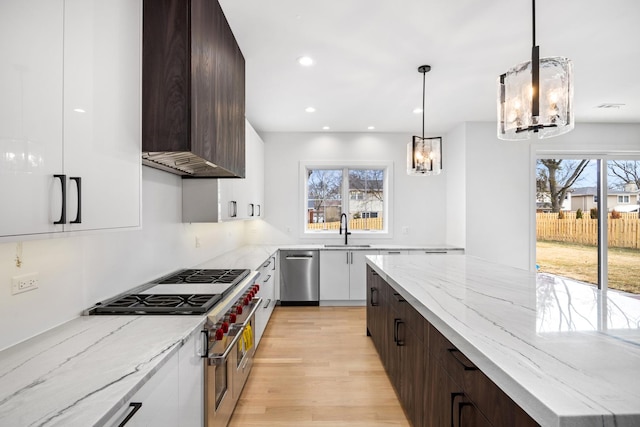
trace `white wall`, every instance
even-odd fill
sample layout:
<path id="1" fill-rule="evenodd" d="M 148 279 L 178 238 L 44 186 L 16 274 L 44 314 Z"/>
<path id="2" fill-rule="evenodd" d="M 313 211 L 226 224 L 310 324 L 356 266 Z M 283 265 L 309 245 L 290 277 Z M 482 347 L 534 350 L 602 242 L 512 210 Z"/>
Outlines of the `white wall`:
<path id="1" fill-rule="evenodd" d="M 17 243 L 0 243 L 0 346 L 0 350 L 76 317 L 85 309 L 99 301 L 125 291 L 176 269 L 193 266 L 244 244 L 246 222 L 218 224 L 181 224 L 181 177 L 143 166 L 143 229 L 131 231 L 109 231 L 75 237 L 67 237 L 22 242 L 22 268 L 16 268 L 15 261 Z M 11 296 L 11 276 L 39 271 L 40 289 Z M 200 248 L 195 247 L 195 236 L 200 239 Z"/>
<path id="2" fill-rule="evenodd" d="M 408 134 L 364 133 L 265 133 L 260 135 L 265 143 L 265 220 L 270 225 L 263 238 L 271 243 L 340 243 L 344 237 L 335 232 L 328 238 L 309 238 L 301 237 L 303 226 L 303 213 L 301 207 L 299 165 L 301 161 L 359 161 L 393 161 L 393 177 L 392 235 L 382 240 L 353 235 L 349 237 L 351 242 L 384 243 L 415 245 L 440 245 L 446 243 L 446 208 L 445 185 L 448 171 L 446 165 L 441 175 L 428 177 L 420 176 L 408 176 L 406 172 L 406 146 L 412 137 Z M 402 233 L 403 227 L 408 227 L 407 234 Z"/>
<path id="3" fill-rule="evenodd" d="M 466 253 L 493 261 L 531 270 L 535 264 L 535 159 L 537 153 L 599 153 L 603 154 L 619 152 L 627 155 L 640 155 L 640 125 L 630 124 L 577 124 L 574 130 L 564 135 L 546 140 L 521 141 L 502 141 L 497 139 L 495 123 L 484 123 L 470 122 L 465 124 L 465 166 L 466 176 L 464 188 L 459 190 L 466 192 Z M 454 187 L 460 187 L 459 181 Z"/>
<path id="4" fill-rule="evenodd" d="M 446 242 L 450 245 L 466 248 L 466 203 L 467 199 L 466 186 L 466 179 L 467 175 L 466 166 L 466 124 L 463 123 L 455 128 L 444 137 L 443 144 L 443 167 L 447 169 L 446 192 Z"/>

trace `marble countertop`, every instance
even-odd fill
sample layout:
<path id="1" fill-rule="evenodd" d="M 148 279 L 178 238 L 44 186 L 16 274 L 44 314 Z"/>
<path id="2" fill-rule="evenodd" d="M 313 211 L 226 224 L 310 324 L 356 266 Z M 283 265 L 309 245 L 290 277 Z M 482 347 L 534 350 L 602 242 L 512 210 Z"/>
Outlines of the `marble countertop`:
<path id="1" fill-rule="evenodd" d="M 199 331 L 206 318 L 202 316 L 82 316 L 24 342 L 0 352 L 0 426 L 85 426 L 103 425 L 173 355 L 192 334 Z"/>
<path id="2" fill-rule="evenodd" d="M 192 335 L 198 333 L 206 319 L 206 315 L 172 316 L 111 316 L 102 315 L 79 317 L 30 339 L 0 352 L 0 426 L 75 426 L 82 427 L 102 425 L 148 381 Z M 199 268 L 241 268 L 258 269 L 279 247 L 261 246 L 247 246 L 205 262 Z"/>
<path id="3" fill-rule="evenodd" d="M 640 300 L 611 290 L 603 297 L 593 286 L 548 275 L 534 273 L 489 262 L 463 255 L 368 256 L 367 262 L 415 308 L 533 418 L 543 426 L 617 426 L 640 426 Z"/>

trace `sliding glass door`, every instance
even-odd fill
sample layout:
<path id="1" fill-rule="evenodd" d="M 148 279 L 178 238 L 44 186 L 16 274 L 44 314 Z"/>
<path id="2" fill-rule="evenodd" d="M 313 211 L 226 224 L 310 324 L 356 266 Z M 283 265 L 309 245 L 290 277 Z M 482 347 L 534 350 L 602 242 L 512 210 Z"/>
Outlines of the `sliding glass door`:
<path id="1" fill-rule="evenodd" d="M 640 191 L 640 160 L 631 158 L 609 158 L 599 157 L 587 158 L 555 156 L 551 158 L 544 156 L 536 160 L 536 266 L 539 272 L 576 280 L 602 288 L 609 288 L 640 295 Z"/>

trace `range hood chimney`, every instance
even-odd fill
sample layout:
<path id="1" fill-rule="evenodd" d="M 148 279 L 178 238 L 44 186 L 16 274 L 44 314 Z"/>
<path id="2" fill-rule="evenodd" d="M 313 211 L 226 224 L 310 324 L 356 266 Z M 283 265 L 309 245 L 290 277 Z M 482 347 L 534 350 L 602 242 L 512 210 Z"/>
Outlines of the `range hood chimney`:
<path id="1" fill-rule="evenodd" d="M 245 60 L 218 1 L 214 0 L 164 0 L 160 2 L 148 1 L 143 2 L 142 157 L 142 164 L 187 177 L 245 178 Z"/>

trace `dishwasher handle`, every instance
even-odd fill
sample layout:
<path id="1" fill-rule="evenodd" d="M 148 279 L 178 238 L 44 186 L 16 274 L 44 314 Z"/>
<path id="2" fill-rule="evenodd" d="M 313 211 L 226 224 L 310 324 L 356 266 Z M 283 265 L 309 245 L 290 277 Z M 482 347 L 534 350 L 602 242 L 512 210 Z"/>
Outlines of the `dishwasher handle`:
<path id="1" fill-rule="evenodd" d="M 292 255 L 290 256 L 286 256 L 285 259 L 288 260 L 310 260 L 314 257 L 311 255 Z"/>

